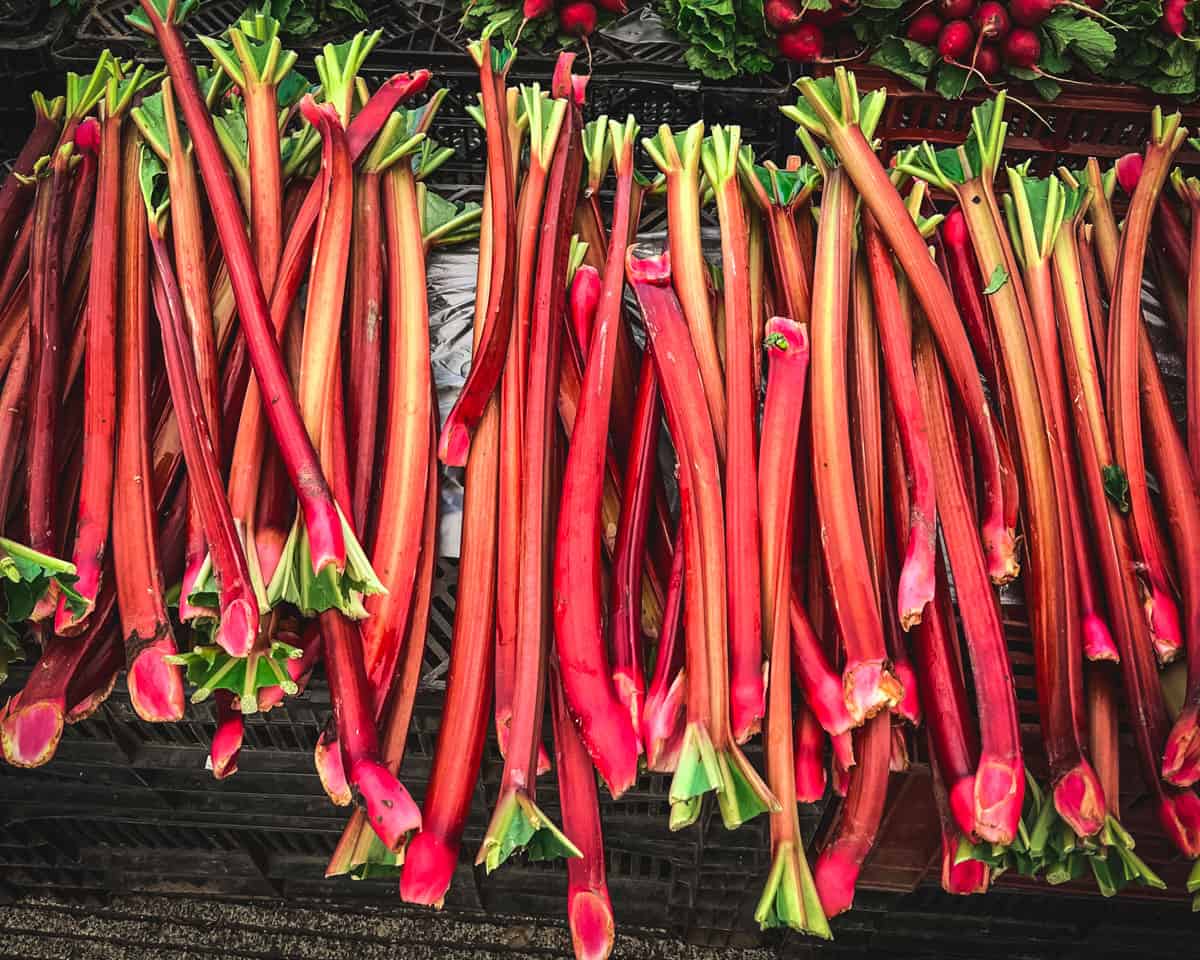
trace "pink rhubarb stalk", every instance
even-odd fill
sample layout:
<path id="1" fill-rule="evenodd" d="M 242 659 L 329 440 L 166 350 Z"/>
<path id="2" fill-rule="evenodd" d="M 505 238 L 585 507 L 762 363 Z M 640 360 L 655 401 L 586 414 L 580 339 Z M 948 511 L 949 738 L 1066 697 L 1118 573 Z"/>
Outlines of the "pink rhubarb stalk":
<path id="1" fill-rule="evenodd" d="M 621 305 L 625 282 L 625 260 L 633 174 L 633 152 L 637 129 L 631 117 L 624 125 L 609 121 L 618 186 L 611 242 L 604 271 L 604 282 L 585 369 L 579 405 L 565 466 L 554 562 L 554 619 L 556 648 L 566 697 L 583 742 L 614 797 L 620 795 L 636 781 L 639 746 L 632 712 L 624 708 L 613 684 L 601 614 L 600 509 L 611 407 L 615 348 L 622 318 Z"/>
<path id="2" fill-rule="evenodd" d="M 688 723 L 670 793 L 672 830 L 696 822 L 704 793 L 715 791 L 724 824 L 731 830 L 759 813 L 778 808 L 778 803 L 735 742 L 730 723 L 726 623 L 725 545 L 721 530 L 721 490 L 716 443 L 711 422 L 704 419 L 704 391 L 682 308 L 671 287 L 671 268 L 669 255 L 645 257 L 630 249 L 626 272 L 637 296 L 651 342 L 669 426 L 678 453 L 685 554 L 685 614 Z"/>
<path id="3" fill-rule="evenodd" d="M 794 470 L 798 446 L 810 349 L 804 325 L 778 316 L 766 323 L 764 341 L 770 360 L 757 488 L 764 516 L 771 518 L 762 534 L 762 619 L 769 646 L 770 681 L 766 733 L 767 780 L 781 807 L 771 814 L 772 869 L 754 915 L 763 928 L 783 925 L 827 938 L 831 937 L 805 857 L 797 812 L 797 791 L 793 736 L 791 645 L 788 607 L 791 596 L 790 553 L 791 549 Z"/>
<path id="4" fill-rule="evenodd" d="M 765 711 L 758 509 L 757 498 L 756 433 L 757 395 L 754 389 L 748 231 L 738 174 L 741 128 L 714 126 L 702 148 L 701 163 L 716 198 L 721 233 L 725 330 L 724 346 L 726 411 L 725 531 L 726 535 L 731 715 L 735 740 L 744 744 L 759 728 Z"/>
<path id="5" fill-rule="evenodd" d="M 119 327 L 117 418 L 118 428 L 113 500 L 113 557 L 119 612 L 128 668 L 127 683 L 132 706 L 141 718 L 149 722 L 176 721 L 184 715 L 183 671 L 169 659 L 177 652 L 165 601 L 162 573 L 159 565 L 154 496 L 146 480 L 150 475 L 148 396 L 150 387 L 149 344 L 150 277 L 146 212 L 139 183 L 140 145 L 131 137 L 125 139 L 122 156 Z"/>

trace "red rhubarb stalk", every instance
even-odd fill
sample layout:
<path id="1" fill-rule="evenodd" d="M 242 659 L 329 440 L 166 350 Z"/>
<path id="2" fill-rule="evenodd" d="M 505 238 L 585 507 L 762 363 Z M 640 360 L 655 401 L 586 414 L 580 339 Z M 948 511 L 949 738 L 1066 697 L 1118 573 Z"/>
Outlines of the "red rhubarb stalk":
<path id="1" fill-rule="evenodd" d="M 937 508 L 930 459 L 929 442 L 912 366 L 911 332 L 904 327 L 893 262 L 877 223 L 871 215 L 864 217 L 864 244 L 874 301 L 874 314 L 879 333 L 891 400 L 900 439 L 909 494 L 908 535 L 898 583 L 897 600 L 901 626 L 906 630 L 919 621 L 926 604 L 932 600 L 935 578 L 934 560 Z"/>
<path id="2" fill-rule="evenodd" d="M 556 768 L 564 831 L 575 840 L 582 855 L 567 861 L 567 916 L 577 960 L 605 960 L 612 952 L 615 929 L 614 917 L 606 879 L 604 850 L 596 783 L 591 759 L 580 737 L 567 705 L 565 691 L 554 668 L 550 670 L 551 698 Z"/>
<path id="3" fill-rule="evenodd" d="M 859 761 L 850 772 L 846 795 L 832 839 L 822 849 L 814 868 L 814 876 L 821 906 L 826 916 L 832 917 L 848 910 L 853 904 L 855 886 L 863 863 L 873 847 L 882 817 L 887 791 L 891 742 L 889 715 L 885 710 L 868 720 L 855 736 L 855 753 Z M 929 620 L 937 619 L 936 612 Z M 821 260 L 818 252 L 818 269 Z"/>
<path id="4" fill-rule="evenodd" d="M 614 797 L 620 795 L 636 781 L 639 745 L 632 711 L 625 709 L 612 683 L 601 613 L 600 505 L 610 417 L 615 349 L 620 325 L 633 172 L 633 149 L 638 128 L 630 117 L 624 125 L 609 121 L 617 188 L 612 237 L 605 266 L 603 287 L 585 369 L 579 405 L 566 462 L 554 560 L 554 617 L 556 648 L 567 702 L 579 726 L 581 739 Z M 622 511 L 630 510 L 631 502 L 626 501 Z"/>
<path id="5" fill-rule="evenodd" d="M 538 243 L 548 175 L 568 105 L 565 99 L 548 100 L 537 85 L 521 88 L 519 93 L 523 106 L 523 124 L 509 133 L 514 142 L 526 131 L 529 137 L 529 168 L 518 199 L 516 237 L 516 272 L 515 313 L 501 387 L 500 499 L 513 507 L 500 512 L 498 519 L 498 568 L 502 571 L 517 570 L 520 560 L 522 519 L 519 509 L 523 479 L 521 459 L 531 317 Z M 496 729 L 501 755 L 506 757 L 512 717 L 516 638 L 521 585 L 518 577 L 502 574 L 498 583 L 496 644 Z M 511 125 L 517 124 L 512 111 L 507 115 Z"/>
<path id="6" fill-rule="evenodd" d="M 978 713 L 981 747 L 971 793 L 961 797 L 941 764 L 941 779 L 950 789 L 950 801 L 958 822 L 973 827 L 963 832 L 993 843 L 1010 844 L 1016 835 L 1024 796 L 1025 778 L 1014 687 L 998 602 L 987 576 L 985 561 L 974 528 L 974 513 L 967 479 L 958 456 L 951 406 L 939 360 L 928 331 L 924 327 L 917 333 L 918 375 L 927 414 L 941 523 L 971 664 Z M 925 715 L 931 723 L 944 708 L 937 706 Z M 969 816 L 955 805 L 965 801 Z"/>
<path id="7" fill-rule="evenodd" d="M 0 189 L 0 255 L 0 259 L 7 263 L 13 254 L 11 245 L 22 221 L 34 200 L 35 191 L 34 184 L 29 181 L 38 160 L 52 151 L 59 140 L 66 100 L 60 96 L 49 101 L 38 91 L 32 95 L 35 119 L 33 128 L 17 156 Z"/>
<path id="8" fill-rule="evenodd" d="M 399 893 L 405 902 L 441 906 L 458 862 L 459 849 L 479 773 L 486 734 L 491 689 L 496 568 L 497 464 L 499 432 L 498 398 L 492 398 L 473 439 L 466 470 L 459 577 L 460 591 L 455 613 L 447 687 L 431 774 L 422 809 L 422 828 L 407 845 Z M 475 316 L 476 341 L 482 334 L 489 294 L 493 224 L 489 192 L 485 187 L 476 293 Z"/>
<path id="9" fill-rule="evenodd" d="M 149 347 L 150 276 L 146 211 L 139 183 L 140 145 L 131 136 L 123 143 L 122 162 L 119 315 L 117 383 L 117 440 L 112 517 L 113 556 L 117 595 L 128 670 L 127 682 L 132 706 L 141 718 L 149 722 L 176 721 L 184 715 L 183 672 L 169 660 L 177 651 L 165 603 L 162 573 L 159 563 L 153 492 L 146 481 L 150 473 L 148 394 L 150 386 Z"/>
<path id="10" fill-rule="evenodd" d="M 244 734 L 244 716 L 238 708 L 238 697 L 229 690 L 217 690 L 214 695 L 216 718 L 216 727 L 210 746 L 208 766 L 216 780 L 224 780 L 236 773 Z"/>
<path id="11" fill-rule="evenodd" d="M 675 538 L 672 565 L 659 632 L 654 670 L 641 714 L 641 739 L 648 769 L 657 772 L 674 772 L 677 766 L 686 719 L 685 699 L 687 684 L 684 668 L 685 645 L 681 637 L 684 602 L 684 538 L 682 528 Z"/>
<path id="12" fill-rule="evenodd" d="M 871 575 L 862 523 L 857 507 L 848 419 L 847 347 L 854 205 L 854 190 L 844 169 L 829 170 L 825 181 L 814 278 L 812 343 L 813 449 L 814 493 L 821 527 L 825 567 L 846 655 L 843 679 L 845 701 L 853 719 L 858 723 L 898 703 L 904 692 L 891 673 L 886 651 L 881 617 Z"/>
<path id="13" fill-rule="evenodd" d="M 967 413 L 983 479 L 984 508 L 981 520 L 981 533 L 988 558 L 990 574 L 995 582 L 1006 582 L 1017 574 L 1014 531 L 1007 525 L 999 450 L 993 420 L 978 376 L 978 368 L 951 291 L 927 253 L 926 246 L 869 142 L 884 105 L 886 93 L 879 89 L 859 98 L 853 75 L 838 67 L 833 78 L 818 81 L 804 77 L 796 83 L 806 101 L 784 111 L 786 115 L 829 143 L 838 155 L 858 191 L 878 223 L 928 317 L 956 390 Z"/>
<path id="14" fill-rule="evenodd" d="M 702 165 L 716 198 L 721 234 L 725 329 L 724 344 L 726 411 L 725 531 L 726 535 L 731 717 L 735 739 L 743 744 L 759 729 L 765 710 L 759 536 L 755 426 L 758 406 L 753 377 L 748 228 L 738 178 L 738 161 L 741 139 L 741 128 L 716 125 L 702 147 Z"/>
<path id="15" fill-rule="evenodd" d="M 48 762 L 56 751 L 70 707 L 70 686 L 87 661 L 100 655 L 101 647 L 108 642 L 111 632 L 110 615 L 115 607 L 115 592 L 109 587 L 98 599 L 94 609 L 95 616 L 86 631 L 75 636 L 49 638 L 42 654 L 21 691 L 11 698 L 0 713 L 0 753 L 12 766 L 35 767 Z"/>
<path id="16" fill-rule="evenodd" d="M 181 293 L 164 236 L 169 201 L 157 183 L 162 169 L 155 157 L 144 153 L 141 172 L 141 193 L 147 209 L 150 244 L 156 270 L 154 294 L 173 406 L 177 412 L 180 436 L 189 478 L 190 503 L 197 504 L 220 593 L 220 616 L 214 635 L 214 641 L 233 657 L 246 656 L 258 635 L 259 611 L 247 564 L 222 485 L 215 444 L 208 425 L 197 369 L 191 362 Z"/>
<path id="17" fill-rule="evenodd" d="M 715 335 L 714 313 L 710 298 L 708 268 L 704 260 L 700 229 L 700 179 L 704 123 L 700 120 L 676 136 L 666 124 L 660 127 L 656 137 L 643 139 L 643 145 L 665 177 L 667 190 L 668 234 L 675 289 L 683 308 L 700 368 L 706 403 L 720 456 L 724 459 L 727 422 L 723 372 Z"/>
<path id="18" fill-rule="evenodd" d="M 487 323 L 478 347 L 473 353 L 472 366 L 455 404 L 442 427 L 439 448 L 439 458 L 449 466 L 465 466 L 471 437 L 499 382 L 509 344 L 513 314 L 513 284 L 498 281 L 503 277 L 511 277 L 516 255 L 514 205 L 514 173 L 507 135 L 505 77 L 515 55 L 511 50 L 494 51 L 488 35 L 468 46 L 480 74 L 482 104 L 486 122 L 489 186 L 494 195 L 493 209 L 499 236 L 493 244 L 492 266 L 494 282 L 490 285 Z"/>
<path id="19" fill-rule="evenodd" d="M 85 354 L 85 423 L 82 454 L 83 465 L 73 556 L 79 578 L 74 586 L 88 606 L 78 615 L 73 615 L 63 599 L 57 610 L 55 628 L 59 634 L 77 632 L 87 625 L 99 592 L 109 534 L 113 492 L 114 445 L 116 430 L 116 368 L 119 265 L 117 260 L 121 223 L 121 165 L 124 115 L 139 85 L 134 81 L 123 83 L 113 76 L 108 82 L 102 107 L 101 130 L 86 321 L 88 344 Z"/>
<path id="20" fill-rule="evenodd" d="M 300 502 L 304 531 L 296 566 L 305 566 L 304 577 L 321 577 L 329 567 L 338 581 L 347 570 L 347 549 L 354 537 L 333 499 L 313 442 L 292 391 L 271 324 L 268 304 L 244 226 L 243 212 L 224 162 L 220 146 L 177 20 L 182 12 L 177 0 L 141 0 L 141 24 L 155 34 L 163 55 L 189 131 L 230 275 L 240 318 L 256 378 L 264 393 L 264 406 Z M 369 571 L 350 571 L 350 585 L 370 579 Z M 339 582 L 335 601 L 346 604 L 344 587 Z"/>
<path id="21" fill-rule="evenodd" d="M 536 778 L 551 640 L 551 605 L 558 628 L 557 649 L 564 652 L 559 615 L 558 569 L 552 586 L 548 556 L 551 546 L 554 491 L 552 446 L 555 439 L 556 404 L 570 248 L 570 235 L 582 168 L 582 150 L 578 134 L 582 124 L 579 104 L 574 102 L 565 114 L 548 181 L 539 242 L 540 255 L 535 279 L 521 464 L 524 476 L 520 508 L 522 525 L 519 576 L 522 587 L 519 607 L 512 726 L 498 797 L 475 863 L 493 871 L 513 852 L 534 844 L 542 857 L 581 857 L 580 851 L 536 805 Z M 626 782 L 602 762 L 600 768 L 615 795 L 636 778 L 636 741 L 629 730 L 631 774 Z M 571 54 L 560 56 L 554 94 L 569 95 Z M 588 679 L 608 686 L 610 704 L 614 701 L 607 664 Z M 614 706 L 613 723 L 628 725 L 628 715 Z M 586 718 L 575 712 L 588 747 Z M 500 212 L 493 207 L 494 222 L 500 224 Z M 571 598 L 587 603 L 587 598 L 574 593 Z M 563 665 L 564 679 L 574 665 Z M 570 703 L 571 687 L 564 682 Z"/>
<path id="22" fill-rule="evenodd" d="M 671 263 L 668 255 L 645 257 L 630 249 L 626 272 L 637 296 L 651 342 L 670 431 L 677 450 L 685 537 L 685 612 L 688 722 L 670 793 L 672 829 L 680 829 L 698 819 L 703 794 L 715 790 L 725 827 L 732 829 L 759 813 L 778 808 L 776 800 L 735 742 L 730 724 L 726 619 L 725 547 L 721 529 L 721 491 L 716 443 L 711 423 L 697 413 L 706 409 L 696 356 L 681 305 L 671 287 Z"/>
<path id="23" fill-rule="evenodd" d="M 429 447 L 432 395 L 425 254 L 421 241 L 421 215 L 411 153 L 421 142 L 443 96 L 435 96 L 424 108 L 393 113 L 367 159 L 367 171 L 382 174 L 387 271 L 386 296 L 388 314 L 387 421 L 380 466 L 380 498 L 389 507 L 379 515 L 372 552 L 372 564 L 385 590 L 367 600 L 368 617 L 362 630 L 366 668 L 373 687 L 383 693 L 389 688 L 405 634 L 420 560 Z"/>
<path id="24" fill-rule="evenodd" d="M 643 671 L 642 591 L 647 529 L 656 474 L 659 426 L 661 415 L 652 355 L 647 351 L 642 356 L 635 410 L 635 419 L 622 494 L 622 505 L 615 549 L 609 619 L 612 633 L 613 677 L 618 698 L 630 713 L 635 733 L 640 733 L 642 708 L 645 697 L 645 679 Z"/>
<path id="25" fill-rule="evenodd" d="M 762 928 L 785 926 L 826 938 L 830 936 L 804 852 L 797 811 L 797 791 L 793 736 L 791 645 L 788 607 L 791 596 L 791 574 L 789 556 L 791 548 L 794 470 L 797 455 L 809 357 L 809 343 L 804 325 L 776 316 L 766 323 L 764 342 L 770 361 L 757 486 L 764 517 L 771 518 L 762 531 L 762 620 L 769 647 L 770 680 L 766 732 L 767 780 L 782 809 L 771 814 L 772 869 L 754 915 Z"/>
<path id="26" fill-rule="evenodd" d="M 1020 455 L 1026 516 L 1026 544 L 1031 567 L 1030 616 L 1035 646 L 1035 663 L 1042 731 L 1050 766 L 1055 808 L 1080 837 L 1093 835 L 1104 825 L 1105 811 L 1101 787 L 1083 751 L 1075 716 L 1076 694 L 1071 685 L 1078 665 L 1070 662 L 1068 635 L 1077 628 L 1073 581 L 1064 559 L 1066 526 L 1061 520 L 1056 450 L 1060 449 L 1055 419 L 1044 393 L 1047 381 L 1023 283 L 1003 226 L 993 186 L 1007 127 L 1003 120 L 1004 94 L 973 111 L 974 160 L 962 146 L 955 153 L 960 171 L 950 174 L 937 154 L 927 146 L 900 163 L 901 169 L 953 192 L 963 211 L 982 274 L 992 279 L 991 305 L 995 335 L 1013 413 L 1011 427 Z"/>

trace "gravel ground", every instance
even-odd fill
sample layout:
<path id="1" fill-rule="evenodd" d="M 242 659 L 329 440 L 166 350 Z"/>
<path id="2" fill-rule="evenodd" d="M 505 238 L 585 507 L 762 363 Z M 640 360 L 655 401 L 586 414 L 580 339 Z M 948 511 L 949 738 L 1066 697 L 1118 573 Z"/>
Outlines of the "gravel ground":
<path id="1" fill-rule="evenodd" d="M 100 907 L 41 895 L 0 906 L 0 960 L 211 960 L 214 956 L 236 960 L 482 960 L 489 958 L 552 958 L 573 956 L 566 926 L 514 918 L 448 916 L 444 914 L 376 910 L 317 903 L 268 904 L 142 896 L 113 897 Z M 636 935 L 618 933 L 615 957 L 640 960 L 773 960 L 774 953 L 766 950 L 709 950 L 688 946 L 660 931 L 642 931 Z"/>

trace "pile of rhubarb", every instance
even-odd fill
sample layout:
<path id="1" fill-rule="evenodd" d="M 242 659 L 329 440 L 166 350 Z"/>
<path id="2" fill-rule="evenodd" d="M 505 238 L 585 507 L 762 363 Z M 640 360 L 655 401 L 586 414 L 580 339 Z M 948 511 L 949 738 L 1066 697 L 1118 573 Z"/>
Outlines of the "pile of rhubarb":
<path id="1" fill-rule="evenodd" d="M 428 135 L 443 96 L 423 70 L 370 85 L 357 76 L 378 35 L 327 46 L 304 77 L 270 17 L 251 14 L 199 47 L 185 46 L 176 0 L 144 0 L 129 18 L 156 39 L 166 65 L 160 74 L 105 56 L 58 99 L 35 98 L 36 125 L 0 195 L 0 591 L 0 660 L 29 655 L 28 679 L 0 710 L 0 749 L 12 766 L 46 764 L 67 725 L 97 710 L 122 670 L 133 709 L 148 723 L 181 720 L 188 702 L 216 701 L 210 768 L 218 779 L 236 774 L 246 716 L 273 708 L 323 670 L 334 707 L 313 759 L 331 802 L 353 807 L 328 874 L 397 876 L 405 902 L 440 906 L 453 879 L 488 740 L 504 759 L 498 796 L 475 862 L 492 872 L 514 855 L 567 859 L 568 918 L 579 957 L 606 957 L 614 945 L 599 799 L 632 791 L 645 770 L 671 775 L 669 829 L 687 830 L 710 804 L 727 829 L 769 817 L 772 865 L 755 914 L 759 923 L 830 937 L 829 918 L 848 909 L 881 825 L 891 773 L 928 762 L 941 823 L 942 883 L 950 893 L 980 893 L 1005 870 L 1059 882 L 1091 877 L 1106 896 L 1129 884 L 1163 885 L 1120 823 L 1118 717 L 1123 714 L 1164 833 L 1189 861 L 1200 852 L 1200 507 L 1200 182 L 1175 165 L 1186 131 L 1156 111 L 1144 154 L 1043 178 L 1003 164 L 1005 96 L 977 107 L 961 148 L 913 147 L 886 168 L 871 148 L 885 93 L 860 94 L 850 73 L 798 83 L 798 156 L 758 158 L 732 125 L 640 131 L 635 118 L 588 117 L 587 79 L 564 54 L 546 85 L 509 83 L 515 52 L 486 34 L 468 46 L 480 79 L 473 114 L 486 147 L 482 206 L 453 204 L 428 185 L 450 153 Z M 465 493 L 450 671 L 433 763 L 420 807 L 399 781 L 431 612 L 443 470 L 460 471 Z M 427 262 L 436 247 L 478 239 L 473 358 L 450 414 L 439 420 L 431 366 Z M 1024 595 L 1033 642 L 1040 730 L 1021 729 L 998 588 Z M 1185 417 L 1177 423 L 1141 310 L 1149 281 L 1187 364 Z M 833 797 L 830 829 L 806 851 L 797 806 Z M 644 210 L 665 210 L 666 242 L 638 243 Z M 1174 659 L 1187 665 L 1181 684 L 1161 672 Z"/>

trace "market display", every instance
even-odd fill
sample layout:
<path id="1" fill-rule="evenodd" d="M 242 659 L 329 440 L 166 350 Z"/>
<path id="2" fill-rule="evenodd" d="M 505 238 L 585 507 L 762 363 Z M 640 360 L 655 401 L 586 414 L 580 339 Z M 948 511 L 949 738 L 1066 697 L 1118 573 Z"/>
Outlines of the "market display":
<path id="1" fill-rule="evenodd" d="M 1163 833 L 1186 860 L 1200 862 L 1200 431 L 1200 184 L 1177 160 L 1188 139 L 1179 115 L 1154 109 L 1142 153 L 1040 176 L 1004 161 L 1006 92 L 976 106 L 958 148 L 917 144 L 883 163 L 873 144 L 886 93 L 860 90 L 848 71 L 798 81 L 796 156 L 756 156 L 735 125 L 640 130 L 636 118 L 590 117 L 587 76 L 568 52 L 543 85 L 509 83 L 516 52 L 492 29 L 471 44 L 486 157 L 481 206 L 440 197 L 433 176 L 452 154 L 429 135 L 446 93 L 424 69 L 369 85 L 358 75 L 379 34 L 325 47 L 306 78 L 266 13 L 250 14 L 201 46 L 185 46 L 177 0 L 144 0 L 129 16 L 162 50 L 161 74 L 103 54 L 89 75 L 68 74 L 64 97 L 34 96 L 35 124 L 0 193 L 0 589 L 0 672 L 28 656 L 24 685 L 0 708 L 0 752 L 17 768 L 49 763 L 66 727 L 99 709 L 123 669 L 131 707 L 148 723 L 182 720 L 191 702 L 214 699 L 213 776 L 236 777 L 245 719 L 299 694 L 320 664 L 334 708 L 313 757 L 329 801 L 351 809 L 327 875 L 396 876 L 403 901 L 440 907 L 453 880 L 489 734 L 505 760 L 496 802 L 474 862 L 493 872 L 515 855 L 567 861 L 567 913 L 578 957 L 607 957 L 614 942 L 599 791 L 619 798 L 647 771 L 671 774 L 669 828 L 693 829 L 710 800 L 726 829 L 769 817 L 772 865 L 755 914 L 758 923 L 830 938 L 829 919 L 849 909 L 887 808 L 889 778 L 917 755 L 931 766 L 946 892 L 979 893 L 1006 871 L 1057 883 L 1088 878 L 1107 897 L 1130 885 L 1164 886 L 1121 822 L 1120 717 Z M 404 786 L 404 759 L 433 595 L 443 471 L 459 471 L 464 491 L 450 670 L 428 785 L 419 805 Z M 478 242 L 472 361 L 450 413 L 439 419 L 431 361 L 428 261 L 439 246 Z M 950 64 L 979 72 L 983 50 L 1078 9 L 988 2 L 924 9 L 909 20 Z M 1000 587 L 1024 597 L 1033 643 L 1040 733 L 1023 741 Z M 1186 362 L 1184 415 L 1178 419 L 1143 318 L 1147 283 Z M 831 830 L 806 851 L 797 811 L 826 797 L 839 806 Z M 638 228 L 661 209 L 667 235 L 650 244 Z M 1160 671 L 1176 659 L 1187 665 L 1182 697 Z M 561 824 L 539 806 L 538 790 L 558 792 Z M 777 29 L 805 19 L 772 2 Z"/>

